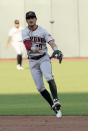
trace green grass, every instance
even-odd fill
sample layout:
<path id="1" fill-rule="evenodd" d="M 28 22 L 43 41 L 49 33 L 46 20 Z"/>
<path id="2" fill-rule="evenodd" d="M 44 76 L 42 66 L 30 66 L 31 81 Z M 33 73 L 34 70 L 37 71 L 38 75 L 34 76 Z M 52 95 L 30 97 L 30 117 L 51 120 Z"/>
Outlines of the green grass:
<path id="1" fill-rule="evenodd" d="M 16 63 L 2 62 L 0 64 L 0 115 L 54 115 L 53 111 L 50 108 L 48 104 L 41 96 L 36 89 L 35 85 L 32 79 L 28 65 L 28 63 L 23 63 L 25 70 L 21 71 L 16 70 Z M 64 61 L 61 65 L 57 62 L 52 62 L 52 68 L 55 80 L 57 85 L 58 91 L 58 95 L 59 95 L 62 106 L 62 111 L 64 115 L 88 115 L 88 68 L 88 61 Z M 49 91 L 48 85 L 44 78 L 45 84 L 45 85 Z"/>

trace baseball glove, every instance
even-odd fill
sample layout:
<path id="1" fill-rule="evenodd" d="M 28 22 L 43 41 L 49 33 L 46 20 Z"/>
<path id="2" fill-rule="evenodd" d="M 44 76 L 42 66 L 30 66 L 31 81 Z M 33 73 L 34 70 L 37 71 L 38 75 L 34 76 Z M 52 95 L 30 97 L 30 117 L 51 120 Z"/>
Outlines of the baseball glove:
<path id="1" fill-rule="evenodd" d="M 59 50 L 57 50 L 53 52 L 50 58 L 50 59 L 55 58 L 59 60 L 59 63 L 61 63 L 63 58 L 63 55 L 61 51 Z"/>

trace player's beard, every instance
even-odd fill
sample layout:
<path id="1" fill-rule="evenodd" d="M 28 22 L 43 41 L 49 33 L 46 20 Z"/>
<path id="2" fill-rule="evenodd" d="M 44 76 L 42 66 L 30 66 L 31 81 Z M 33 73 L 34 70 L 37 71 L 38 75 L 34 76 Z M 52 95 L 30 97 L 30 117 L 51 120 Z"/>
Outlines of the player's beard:
<path id="1" fill-rule="evenodd" d="M 36 23 L 34 24 L 30 24 L 28 25 L 29 29 L 34 30 L 35 30 L 36 26 L 37 26 Z"/>
<path id="2" fill-rule="evenodd" d="M 32 27 L 36 25 L 36 23 L 31 23 L 31 22 L 27 25 L 30 27 Z"/>

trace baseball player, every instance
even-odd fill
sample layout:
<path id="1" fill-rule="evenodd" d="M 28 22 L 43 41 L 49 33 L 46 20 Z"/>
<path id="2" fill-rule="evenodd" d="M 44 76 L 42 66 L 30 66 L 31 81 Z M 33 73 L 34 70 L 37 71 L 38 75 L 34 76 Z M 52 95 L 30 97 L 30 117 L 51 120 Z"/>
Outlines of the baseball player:
<path id="1" fill-rule="evenodd" d="M 19 70 L 23 70 L 24 68 L 22 66 L 22 58 L 23 48 L 22 35 L 21 36 L 23 28 L 21 26 L 20 28 L 19 20 L 15 20 L 14 22 L 14 26 L 10 31 L 8 35 L 8 40 L 6 46 L 7 49 L 10 43 L 10 41 L 12 45 L 16 51 L 17 55 L 17 69 Z"/>
<path id="2" fill-rule="evenodd" d="M 62 54 L 61 51 L 59 51 L 54 41 L 54 40 L 50 34 L 44 29 L 40 26 L 36 25 L 37 18 L 35 12 L 31 11 L 30 11 L 26 13 L 26 21 L 28 25 L 22 32 L 22 37 L 24 44 L 26 48 L 29 59 L 29 64 L 32 76 L 38 90 L 43 97 L 49 104 L 56 114 L 56 117 L 60 118 L 61 116 L 62 118 L 62 114 L 60 109 L 61 105 L 58 98 L 56 85 L 54 79 L 53 75 L 52 74 L 51 65 L 49 56 L 47 52 L 47 47 L 46 43 L 48 43 L 54 51 L 51 57 L 57 57 L 61 63 L 63 54 L 62 56 Z M 43 80 L 43 76 L 44 76 L 49 85 L 50 89 L 53 99 L 53 101 L 49 93 L 46 89 Z"/>

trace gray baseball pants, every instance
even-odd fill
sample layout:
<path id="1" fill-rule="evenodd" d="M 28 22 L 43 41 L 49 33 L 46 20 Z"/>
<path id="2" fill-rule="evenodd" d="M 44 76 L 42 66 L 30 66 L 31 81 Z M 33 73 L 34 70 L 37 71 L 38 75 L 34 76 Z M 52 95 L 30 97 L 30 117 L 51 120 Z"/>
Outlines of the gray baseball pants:
<path id="1" fill-rule="evenodd" d="M 45 90 L 45 88 L 43 80 L 43 75 L 48 83 L 49 80 L 52 80 L 53 78 L 52 72 L 50 59 L 47 53 L 46 55 L 41 58 L 37 60 L 31 59 L 29 59 L 29 65 L 32 76 L 36 86 L 39 92 L 41 92 Z"/>

